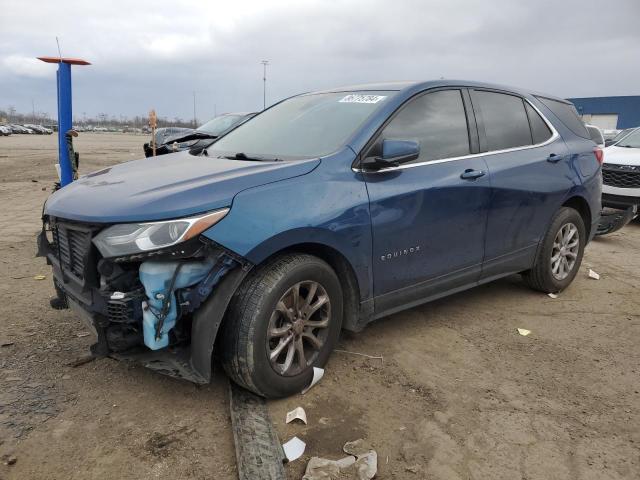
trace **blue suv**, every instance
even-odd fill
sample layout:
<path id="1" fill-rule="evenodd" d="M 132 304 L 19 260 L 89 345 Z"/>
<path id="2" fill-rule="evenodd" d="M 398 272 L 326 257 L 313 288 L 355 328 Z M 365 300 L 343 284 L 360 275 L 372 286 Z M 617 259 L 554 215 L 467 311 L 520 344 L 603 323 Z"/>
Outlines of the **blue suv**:
<path id="1" fill-rule="evenodd" d="M 562 99 L 494 85 L 445 80 L 419 83 L 382 83 L 303 94 L 276 104 L 229 133 L 195 156 L 187 151 L 118 165 L 86 175 L 52 195 L 45 204 L 38 251 L 52 265 L 57 295 L 51 306 L 74 309 L 98 335 L 93 354 L 138 361 L 160 372 L 197 382 L 209 382 L 214 352 L 233 381 L 263 396 L 278 397 L 296 393 L 311 381 L 313 367 L 325 365 L 342 329 L 358 331 L 375 319 L 517 272 L 535 290 L 558 293 L 572 282 L 579 268 L 585 247 L 595 233 L 600 210 L 602 156 L 571 104 Z"/>

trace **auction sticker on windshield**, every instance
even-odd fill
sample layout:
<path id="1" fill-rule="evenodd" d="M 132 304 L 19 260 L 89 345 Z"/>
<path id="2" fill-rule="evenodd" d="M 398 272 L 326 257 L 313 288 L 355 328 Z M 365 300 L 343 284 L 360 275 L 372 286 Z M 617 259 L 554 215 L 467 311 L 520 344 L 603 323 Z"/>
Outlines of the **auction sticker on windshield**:
<path id="1" fill-rule="evenodd" d="M 347 95 L 340 100 L 339 99 L 339 103 L 372 103 L 374 104 L 386 98 L 386 96 L 376 95 L 352 94 Z"/>

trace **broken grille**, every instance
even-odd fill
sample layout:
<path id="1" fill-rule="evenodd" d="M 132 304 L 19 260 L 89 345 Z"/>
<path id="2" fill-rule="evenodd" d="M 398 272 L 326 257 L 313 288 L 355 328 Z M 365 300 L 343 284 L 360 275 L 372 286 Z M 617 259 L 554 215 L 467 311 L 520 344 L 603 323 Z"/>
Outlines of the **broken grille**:
<path id="1" fill-rule="evenodd" d="M 640 188 L 640 171 L 632 171 L 626 170 L 624 166 L 620 167 L 615 167 L 605 166 L 603 169 L 603 184 L 614 187 L 623 188 Z"/>
<path id="2" fill-rule="evenodd" d="M 91 244 L 91 232 L 86 230 L 76 229 L 66 224 L 57 224 L 54 231 L 54 242 L 53 249 L 60 262 L 63 269 L 72 272 L 78 279 L 84 279 L 84 267 L 87 259 Z"/>

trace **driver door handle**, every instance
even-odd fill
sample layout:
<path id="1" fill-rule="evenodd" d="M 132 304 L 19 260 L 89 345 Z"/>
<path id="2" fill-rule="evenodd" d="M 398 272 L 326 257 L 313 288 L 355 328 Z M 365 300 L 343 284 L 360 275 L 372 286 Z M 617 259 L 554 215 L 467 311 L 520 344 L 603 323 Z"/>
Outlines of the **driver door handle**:
<path id="1" fill-rule="evenodd" d="M 460 176 L 461 179 L 472 180 L 474 180 L 481 177 L 485 175 L 485 172 L 481 170 L 467 169 Z"/>
<path id="2" fill-rule="evenodd" d="M 557 154 L 552 153 L 547 157 L 547 161 L 551 163 L 557 163 L 563 158 L 561 155 L 557 155 Z"/>

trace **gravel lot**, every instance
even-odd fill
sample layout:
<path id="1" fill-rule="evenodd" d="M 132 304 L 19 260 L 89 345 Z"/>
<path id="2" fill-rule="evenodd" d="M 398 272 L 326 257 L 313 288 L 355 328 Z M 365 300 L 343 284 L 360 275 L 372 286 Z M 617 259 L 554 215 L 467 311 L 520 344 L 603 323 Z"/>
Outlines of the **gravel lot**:
<path id="1" fill-rule="evenodd" d="M 286 467 L 291 479 L 300 479 L 310 456 L 340 457 L 343 443 L 363 437 L 377 449 L 379 479 L 640 479 L 640 222 L 590 244 L 576 282 L 556 299 L 528 290 L 516 276 L 383 319 L 357 335 L 344 334 L 339 349 L 383 357 L 383 361 L 340 352 L 334 353 L 322 382 L 306 395 L 270 402 L 271 415 L 283 442 L 296 435 L 308 443 L 305 456 Z M 47 303 L 53 293 L 50 270 L 42 259 L 33 258 L 42 204 L 51 191 L 57 147 L 56 136 L 23 136 L 0 137 L 0 295 L 0 344 L 0 380 L 0 479 L 44 479 L 237 478 L 228 407 L 227 382 L 219 366 L 212 385 L 201 387 L 166 378 L 136 366 L 104 359 L 74 368 L 68 364 L 86 353 L 90 341 L 81 323 L 68 311 L 53 311 Z M 76 141 L 83 173 L 142 156 L 143 136 L 82 133 Z M 310 425 L 284 425 L 285 412 L 301 405 L 306 409 Z M 587 278 L 588 267 L 601 274 L 600 281 Z M 527 338 L 517 334 L 518 326 L 533 331 Z"/>

